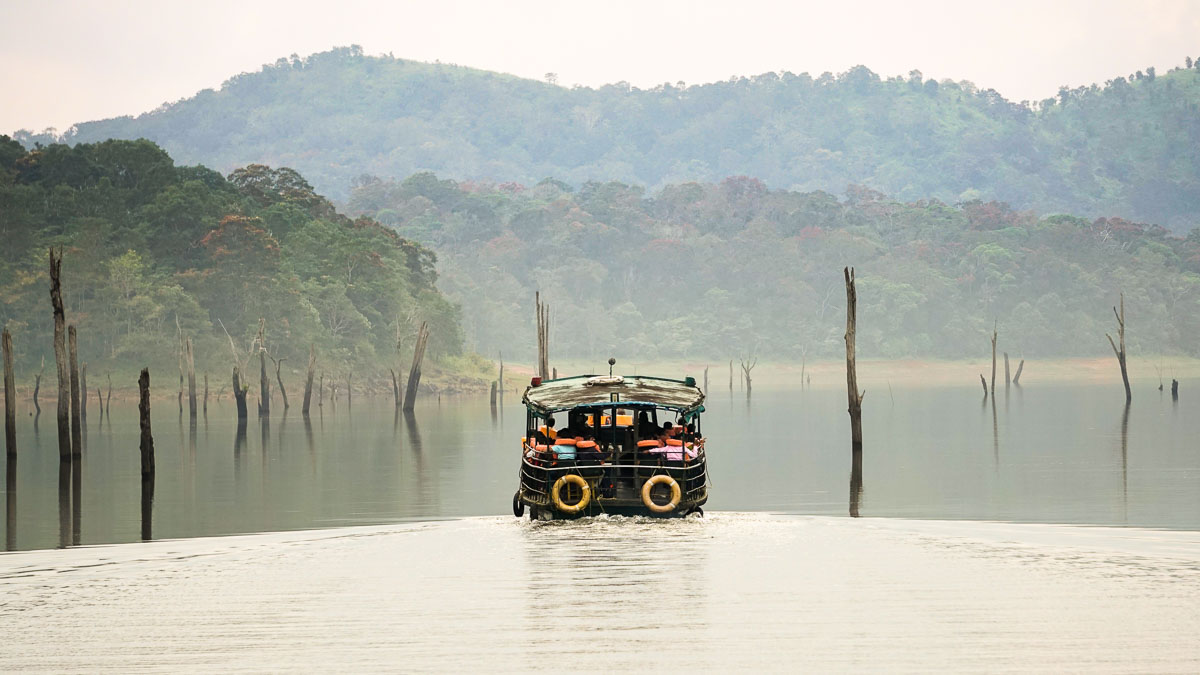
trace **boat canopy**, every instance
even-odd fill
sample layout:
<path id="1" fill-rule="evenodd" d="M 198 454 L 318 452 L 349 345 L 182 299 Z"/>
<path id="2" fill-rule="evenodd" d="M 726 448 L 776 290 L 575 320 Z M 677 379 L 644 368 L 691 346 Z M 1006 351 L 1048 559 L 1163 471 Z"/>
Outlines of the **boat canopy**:
<path id="1" fill-rule="evenodd" d="M 705 396 L 689 377 L 687 381 L 645 376 L 582 375 L 546 381 L 539 385 L 526 387 L 522 402 L 534 412 L 544 414 L 577 408 L 619 403 L 626 407 L 635 407 L 639 404 L 674 410 L 686 415 L 701 411 Z"/>

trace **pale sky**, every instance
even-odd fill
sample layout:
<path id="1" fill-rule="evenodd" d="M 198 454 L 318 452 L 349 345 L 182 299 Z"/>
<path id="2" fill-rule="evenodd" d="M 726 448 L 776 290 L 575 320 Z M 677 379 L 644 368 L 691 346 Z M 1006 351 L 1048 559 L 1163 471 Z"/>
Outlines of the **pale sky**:
<path id="1" fill-rule="evenodd" d="M 207 0 L 203 2 L 0 0 L 0 133 L 55 127 L 61 131 L 78 122 L 144 112 L 294 53 L 301 55 L 359 43 L 367 54 L 391 53 L 398 58 L 447 62 L 541 79 L 547 72 L 558 73 L 560 84 L 596 86 L 623 80 L 641 88 L 678 80 L 693 84 L 770 71 L 842 72 L 859 63 L 886 77 L 920 69 L 927 78 L 968 80 L 1017 101 L 1052 97 L 1061 85 L 1086 85 L 1154 66 L 1162 72 L 1200 54 L 1200 1 L 1020 0 L 986 3 L 904 0 L 869 2 L 845 0 L 814 3 L 753 0 L 711 2 L 598 0 L 593 2 L 445 1 L 398 2 Z"/>

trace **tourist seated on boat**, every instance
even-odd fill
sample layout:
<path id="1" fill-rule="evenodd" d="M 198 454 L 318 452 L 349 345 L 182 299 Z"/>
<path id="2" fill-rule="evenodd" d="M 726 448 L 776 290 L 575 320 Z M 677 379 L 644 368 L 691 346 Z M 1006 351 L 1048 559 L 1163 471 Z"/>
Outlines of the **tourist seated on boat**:
<path id="1" fill-rule="evenodd" d="M 577 439 L 573 437 L 566 437 L 560 432 L 553 445 L 552 450 L 558 459 L 563 460 L 572 460 L 576 459 L 577 447 Z"/>
<path id="2" fill-rule="evenodd" d="M 661 431 L 662 435 L 663 433 L 668 438 L 673 437 L 675 432 L 675 427 L 671 422 L 667 421 L 668 422 L 664 422 Z"/>
<path id="3" fill-rule="evenodd" d="M 595 440 L 593 434 L 585 434 L 582 438 L 576 441 L 576 450 L 575 457 L 578 461 L 585 462 L 599 462 L 605 459 L 605 454 L 599 445 Z"/>
<path id="4" fill-rule="evenodd" d="M 702 435 L 696 431 L 694 423 L 689 423 L 684 428 L 682 439 L 685 443 L 697 443 L 702 441 Z"/>
<path id="5" fill-rule="evenodd" d="M 682 461 L 685 459 L 695 459 L 698 455 L 694 445 L 690 444 L 685 445 L 683 441 L 675 438 L 671 438 L 666 429 L 663 429 L 657 441 L 661 444 L 656 447 L 648 447 L 644 449 L 648 454 L 660 455 L 664 455 L 668 461 Z"/>
<path id="6" fill-rule="evenodd" d="M 656 436 L 658 430 L 655 424 L 651 421 L 647 412 L 643 411 L 638 414 L 637 423 L 637 428 L 638 436 L 642 438 L 649 439 Z"/>
<path id="7" fill-rule="evenodd" d="M 539 427 L 535 434 L 535 438 L 539 444 L 551 445 L 558 435 L 554 428 L 555 421 L 553 417 L 548 417 L 545 422 L 545 425 Z"/>

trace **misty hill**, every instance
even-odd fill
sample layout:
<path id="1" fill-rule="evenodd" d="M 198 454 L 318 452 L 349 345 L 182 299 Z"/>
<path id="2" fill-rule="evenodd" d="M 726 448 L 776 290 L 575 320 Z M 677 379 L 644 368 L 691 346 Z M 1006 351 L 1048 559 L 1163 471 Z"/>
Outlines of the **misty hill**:
<path id="1" fill-rule="evenodd" d="M 339 213 L 295 171 L 254 165 L 235 171 L 227 178 L 205 167 L 176 166 L 171 157 L 149 141 L 107 141 L 99 144 L 55 145 L 28 152 L 6 136 L 0 136 L 0 295 L 0 324 L 13 330 L 19 362 L 28 374 L 50 352 L 52 324 L 48 292 L 47 248 L 64 246 L 63 284 L 67 318 L 79 327 L 81 360 L 97 365 L 176 367 L 177 329 L 195 339 L 198 369 L 212 369 L 218 383 L 228 383 L 232 359 L 227 331 L 245 350 L 261 318 L 266 319 L 266 345 L 271 356 L 288 359 L 288 368 L 305 369 L 310 344 L 316 347 L 322 370 L 331 374 L 366 369 L 369 376 L 398 363 L 397 339 L 411 351 L 416 324 L 427 319 L 432 329 L 428 352 L 433 359 L 454 358 L 463 348 L 458 310 L 437 291 L 434 253 L 367 218 L 351 219 Z"/>
<path id="2" fill-rule="evenodd" d="M 577 190 L 551 179 L 532 187 L 456 182 L 421 173 L 400 182 L 362 179 L 349 200 L 349 212 L 366 214 L 439 252 L 440 288 L 463 308 L 464 330 L 480 353 L 532 358 L 533 292 L 539 290 L 552 307 L 552 356 L 592 359 L 599 366 L 611 353 L 646 360 L 683 359 L 719 363 L 753 352 L 772 359 L 837 358 L 844 353 L 845 306 L 842 265 L 858 267 L 858 353 L 874 358 L 986 356 L 994 320 L 998 322 L 1002 349 L 1020 357 L 1112 355 L 1104 333 L 1115 330 L 1111 308 L 1124 291 L 1131 352 L 1200 354 L 1194 336 L 1200 332 L 1200 227 L 1180 238 L 1161 228 L 1116 218 L 1041 217 L 1000 203 L 972 201 L 954 207 L 935 200 L 904 202 L 858 186 L 841 198 L 828 193 L 770 190 L 760 181 L 739 176 L 716 183 L 668 185 L 653 193 L 622 183 L 588 183 Z"/>
<path id="3" fill-rule="evenodd" d="M 452 178 L 534 183 L 549 175 L 577 186 L 589 180 L 617 180 L 655 187 L 689 181 L 715 182 L 733 174 L 758 177 L 774 189 L 843 191 L 848 184 L 862 184 L 907 201 L 933 197 L 947 203 L 998 200 L 1045 213 L 1116 216 L 1162 224 L 1182 233 L 1196 224 L 1200 192 L 1200 66 L 1114 78 L 1105 85 L 1062 91 L 1057 98 L 1021 105 L 966 82 L 932 81 L 914 71 L 909 77 L 884 79 L 862 66 L 838 75 L 772 73 L 697 86 L 669 85 L 642 91 L 621 83 L 594 89 L 564 87 L 467 68 L 368 56 L 352 47 L 279 62 L 143 115 L 80 124 L 63 137 L 66 142 L 95 142 L 110 138 L 150 138 L 183 162 L 204 164 L 225 171 L 255 162 L 297 168 L 323 193 L 342 200 L 359 174 L 402 177 L 427 169 Z"/>

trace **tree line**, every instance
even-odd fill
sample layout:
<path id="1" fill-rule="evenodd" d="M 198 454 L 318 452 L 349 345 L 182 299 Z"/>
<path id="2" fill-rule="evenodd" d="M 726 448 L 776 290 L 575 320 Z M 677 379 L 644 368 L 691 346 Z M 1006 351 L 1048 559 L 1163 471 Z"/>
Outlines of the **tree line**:
<path id="1" fill-rule="evenodd" d="M 1118 217 L 1162 224 L 1179 233 L 1196 226 L 1200 202 L 1200 68 L 1192 60 L 1161 74 L 1150 68 L 1086 87 L 1066 88 L 1047 100 L 1014 102 L 970 82 L 927 79 L 918 71 L 886 78 L 860 65 L 840 74 L 768 73 L 697 86 L 678 82 L 641 90 L 622 82 L 597 88 L 571 88 L 462 67 L 364 55 L 360 47 L 345 47 L 303 58 L 293 56 L 145 114 L 77 124 L 62 134 L 17 133 L 24 144 L 149 138 L 186 163 L 201 163 L 226 170 L 265 160 L 297 169 L 324 193 L 342 201 L 360 173 L 397 178 L 425 170 L 462 180 L 514 181 L 530 185 L 550 175 L 577 187 L 588 181 L 615 180 L 657 188 L 692 181 L 712 183 L 733 175 L 753 175 L 776 189 L 841 192 L 849 184 L 864 185 L 906 202 L 934 198 L 946 203 L 1000 201 L 1039 212 Z"/>

